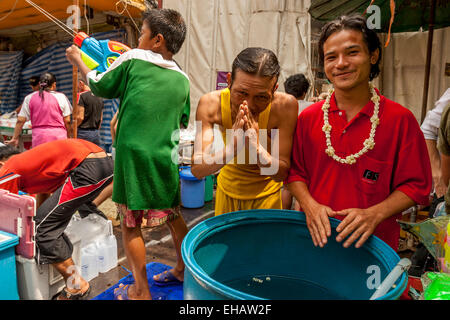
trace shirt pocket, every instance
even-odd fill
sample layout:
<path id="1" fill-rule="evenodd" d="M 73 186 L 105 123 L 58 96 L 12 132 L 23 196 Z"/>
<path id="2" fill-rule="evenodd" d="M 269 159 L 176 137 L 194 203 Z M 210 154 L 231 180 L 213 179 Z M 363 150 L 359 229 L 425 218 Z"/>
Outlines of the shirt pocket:
<path id="1" fill-rule="evenodd" d="M 374 205 L 374 204 L 382 201 L 388 197 L 390 193 L 390 183 L 393 166 L 391 162 L 382 161 L 366 156 L 357 161 L 358 166 L 357 173 L 356 186 L 366 197 L 368 201 L 367 205 Z"/>

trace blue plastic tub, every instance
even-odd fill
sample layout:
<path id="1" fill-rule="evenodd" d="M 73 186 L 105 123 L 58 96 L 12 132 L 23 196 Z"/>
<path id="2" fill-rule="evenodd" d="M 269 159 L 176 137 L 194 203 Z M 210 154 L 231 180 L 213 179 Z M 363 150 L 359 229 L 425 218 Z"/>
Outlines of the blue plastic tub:
<path id="1" fill-rule="evenodd" d="M 289 299 L 336 300 L 341 299 L 368 300 L 376 290 L 370 288 L 373 265 L 378 267 L 380 282 L 384 280 L 400 259 L 394 250 L 377 237 L 371 236 L 361 248 L 343 248 L 342 244 L 335 241 L 337 234 L 335 230 L 340 221 L 331 218 L 332 234 L 324 248 L 314 247 L 306 224 L 305 215 L 300 212 L 285 210 L 248 210 L 216 216 L 202 222 L 189 231 L 182 244 L 182 255 L 186 265 L 184 283 L 184 299 L 202 300 L 211 299 Z M 396 282 L 396 286 L 379 299 L 398 299 L 407 286 L 407 274 L 404 273 Z"/>
<path id="2" fill-rule="evenodd" d="M 181 203 L 183 207 L 190 208 L 199 208 L 204 206 L 205 200 L 205 179 L 198 180 L 192 173 L 190 167 L 181 167 L 180 175 L 181 187 Z"/>
<path id="3" fill-rule="evenodd" d="M 15 247 L 19 242 L 19 238 L 15 235 L 0 231 L 0 300 L 19 300 L 19 297 L 17 283 L 16 267 L 15 254 Z"/>

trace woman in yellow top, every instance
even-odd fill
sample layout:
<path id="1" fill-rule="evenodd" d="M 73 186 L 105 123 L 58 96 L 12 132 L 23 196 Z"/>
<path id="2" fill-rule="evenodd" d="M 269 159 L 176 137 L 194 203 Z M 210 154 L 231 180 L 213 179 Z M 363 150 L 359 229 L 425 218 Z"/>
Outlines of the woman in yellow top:
<path id="1" fill-rule="evenodd" d="M 251 209 L 281 209 L 281 191 L 282 181 L 287 177 L 290 161 L 293 134 L 296 126 L 298 106 L 296 99 L 291 95 L 277 92 L 280 69 L 277 57 L 272 51 L 261 48 L 248 48 L 239 53 L 233 63 L 231 74 L 227 75 L 228 88 L 221 91 L 213 91 L 203 96 L 199 102 L 196 115 L 197 129 L 193 158 L 192 173 L 199 179 L 221 170 L 218 179 L 215 214 Z M 214 124 L 219 125 L 226 147 L 211 154 Z"/>

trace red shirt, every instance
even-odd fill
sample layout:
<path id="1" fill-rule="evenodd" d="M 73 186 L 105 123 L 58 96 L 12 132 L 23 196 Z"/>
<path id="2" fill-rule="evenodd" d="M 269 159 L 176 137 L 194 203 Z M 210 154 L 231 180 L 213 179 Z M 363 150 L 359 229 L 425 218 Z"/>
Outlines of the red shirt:
<path id="1" fill-rule="evenodd" d="M 292 162 L 286 183 L 301 181 L 306 183 L 312 196 L 316 201 L 337 211 L 350 208 L 368 208 L 383 201 L 396 190 L 401 191 L 418 204 L 428 205 L 432 182 L 431 167 L 424 137 L 417 121 L 411 112 L 397 103 L 381 96 L 379 112 L 380 121 L 375 134 L 375 147 L 362 156 L 352 165 L 338 163 L 325 153 L 326 145 L 325 133 L 321 130 L 324 124 L 322 107 L 324 101 L 319 102 L 304 110 L 299 116 L 293 143 Z M 360 151 L 371 130 L 371 119 L 375 106 L 371 100 L 351 121 L 347 122 L 345 111 L 338 109 L 333 95 L 330 101 L 329 122 L 332 126 L 331 142 L 336 154 L 342 158 Z M 400 219 L 400 214 L 392 216 L 379 224 L 374 233 L 397 251 L 400 229 L 396 219 Z M 337 216 L 341 220 L 345 217 Z"/>
<path id="2" fill-rule="evenodd" d="M 19 190 L 32 194 L 41 193 L 52 193 L 63 184 L 70 171 L 77 167 L 90 153 L 97 153 L 105 150 L 92 143 L 81 139 L 66 139 L 62 140 L 57 140 L 42 144 L 32 149 L 11 157 L 0 170 L 0 183 L 5 180 L 13 174 L 19 174 L 20 178 L 11 180 L 5 183 L 0 184 L 0 188 L 17 194 Z"/>

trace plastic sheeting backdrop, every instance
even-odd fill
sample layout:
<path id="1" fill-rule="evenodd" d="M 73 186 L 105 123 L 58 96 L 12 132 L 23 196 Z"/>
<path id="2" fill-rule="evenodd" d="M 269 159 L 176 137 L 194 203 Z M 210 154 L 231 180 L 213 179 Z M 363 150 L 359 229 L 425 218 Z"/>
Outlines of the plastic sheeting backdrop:
<path id="1" fill-rule="evenodd" d="M 38 76 L 45 72 L 50 72 L 55 75 L 57 82 L 57 91 L 64 93 L 72 103 L 72 67 L 66 59 L 65 52 L 70 43 L 65 42 L 54 44 L 46 48 L 37 54 L 29 58 L 22 63 L 23 52 L 0 53 L 0 113 L 10 112 L 20 105 L 27 94 L 31 93 L 31 89 L 29 85 L 29 78 L 32 76 Z M 108 100 L 104 99 L 104 104 L 102 125 L 100 130 L 101 134 L 101 141 L 108 149 L 112 142 L 110 132 L 110 122 L 119 105 L 119 100 Z M 109 39 L 124 42 L 125 36 L 125 30 L 116 30 L 91 35 L 99 40 Z"/>
<path id="2" fill-rule="evenodd" d="M 17 104 L 18 92 L 18 84 L 23 56 L 23 52 L 0 52 L 0 113 L 13 109 L 14 109 Z"/>

